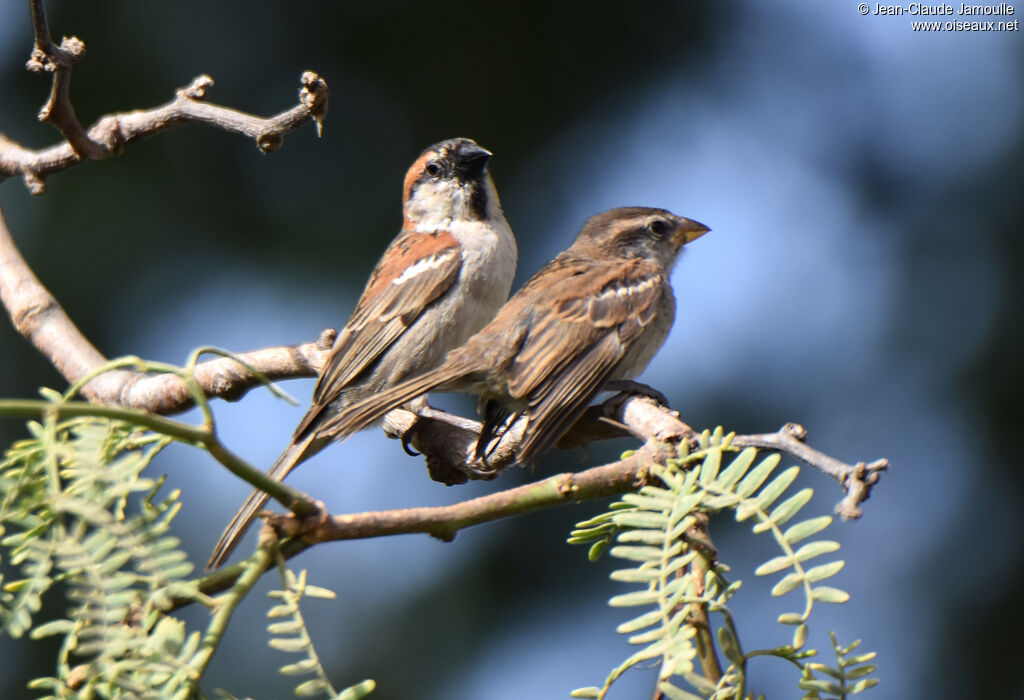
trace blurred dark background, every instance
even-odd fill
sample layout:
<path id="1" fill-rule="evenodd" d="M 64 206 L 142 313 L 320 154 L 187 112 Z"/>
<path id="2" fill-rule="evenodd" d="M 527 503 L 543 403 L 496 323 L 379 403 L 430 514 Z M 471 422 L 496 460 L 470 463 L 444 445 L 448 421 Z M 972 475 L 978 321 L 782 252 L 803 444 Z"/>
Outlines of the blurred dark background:
<path id="1" fill-rule="evenodd" d="M 859 522 L 832 527 L 848 566 L 834 581 L 854 596 L 846 606 L 821 607 L 812 618 L 811 646 L 826 650 L 828 628 L 879 653 L 880 698 L 1016 697 L 1024 685 L 1008 667 L 1021 656 L 1022 476 L 1018 445 L 1024 377 L 1022 318 L 1024 139 L 1024 49 L 1020 32 L 914 33 L 908 17 L 860 16 L 854 2 L 519 2 L 514 5 L 462 2 L 278 3 L 48 3 L 52 32 L 83 38 L 89 53 L 74 71 L 72 94 L 80 119 L 162 103 L 201 72 L 217 80 L 210 101 L 266 115 L 292 106 L 302 70 L 321 72 L 332 89 L 325 139 L 306 127 L 268 157 L 244 139 L 204 127 L 185 127 L 128 148 L 121 157 L 54 175 L 44 197 L 31 198 L 17 179 L 2 183 L 0 202 L 25 257 L 91 340 L 109 357 L 128 353 L 180 364 L 195 346 L 211 344 L 238 351 L 307 340 L 345 320 L 370 268 L 400 224 L 400 178 L 421 149 L 447 136 L 472 136 L 495 153 L 491 168 L 520 245 L 520 280 L 567 245 L 586 216 L 617 205 L 663 206 L 708 224 L 714 232 L 690 247 L 672 277 L 681 308 L 674 333 L 643 379 L 664 391 L 690 424 L 762 433 L 793 419 L 808 427 L 812 445 L 850 462 L 887 456 L 893 462 Z M 310 601 L 306 616 L 337 686 L 374 676 L 378 698 L 565 698 L 574 687 L 596 684 L 631 651 L 613 628 L 626 617 L 603 602 L 624 587 L 608 580 L 609 560 L 593 564 L 563 541 L 572 524 L 601 508 L 592 503 L 470 529 L 450 545 L 415 536 L 321 546 L 292 562 L 340 594 L 337 602 Z M 422 462 L 370 431 L 313 459 L 293 480 L 338 512 L 452 502 L 519 483 L 533 475 L 512 471 L 497 482 L 449 488 L 428 481 Z M 58 134 L 34 120 L 49 79 L 23 70 L 33 40 L 26 2 L 0 0 L 0 132 L 31 147 L 50 145 Z M 186 547 L 200 563 L 247 489 L 203 454 L 178 447 L 156 464 L 186 496 L 178 524 Z M 291 696 L 290 685 L 274 668 L 292 660 L 267 648 L 261 595 L 243 605 L 203 687 L 263 698 Z M 313 381 L 287 383 L 304 407 L 293 408 L 257 390 L 240 403 L 215 405 L 221 432 L 228 444 L 259 466 L 271 463 L 303 412 Z M 715 521 L 716 544 L 746 586 L 735 601 L 745 646 L 782 644 L 789 637 L 773 620 L 794 603 L 770 599 L 751 571 L 774 551 L 743 528 Z M 0 396 L 24 397 L 63 381 L 13 330 L 0 331 Z M 31 697 L 26 679 L 54 673 L 52 646 L 1 639 L 0 697 Z M 602 463 L 630 445 L 626 442 L 547 456 L 536 475 Z M 770 697 L 794 697 L 794 669 L 769 659 L 753 666 L 756 687 Z M 835 484 L 805 468 L 800 480 L 818 493 L 806 512 L 828 513 L 841 494 Z M 612 698 L 650 697 L 651 673 L 630 672 Z M 0 444 L 24 434 L 19 421 L 0 422 Z"/>

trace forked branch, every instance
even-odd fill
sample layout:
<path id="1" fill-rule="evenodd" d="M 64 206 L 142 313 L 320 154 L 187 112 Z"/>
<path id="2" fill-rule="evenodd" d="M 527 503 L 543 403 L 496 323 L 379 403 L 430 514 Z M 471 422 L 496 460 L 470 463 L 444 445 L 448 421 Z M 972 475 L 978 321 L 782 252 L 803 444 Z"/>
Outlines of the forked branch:
<path id="1" fill-rule="evenodd" d="M 261 152 L 271 152 L 281 145 L 285 134 L 313 119 L 321 135 L 328 104 L 328 84 L 312 70 L 301 74 L 299 104 L 273 117 L 263 118 L 206 102 L 206 94 L 214 83 L 208 75 L 196 77 L 188 87 L 180 88 L 171 102 L 156 108 L 104 116 L 87 130 L 78 120 L 70 98 L 70 84 L 72 65 L 85 56 L 85 43 L 76 37 L 64 38 L 59 46 L 52 41 L 42 0 L 30 0 L 35 40 L 27 68 L 35 72 L 53 73 L 50 95 L 38 115 L 39 120 L 55 125 L 65 139 L 61 143 L 38 150 L 26 148 L 0 134 L 0 180 L 20 174 L 32 194 L 43 194 L 49 175 L 88 160 L 100 160 L 117 154 L 129 143 L 185 123 L 203 123 L 253 138 Z"/>

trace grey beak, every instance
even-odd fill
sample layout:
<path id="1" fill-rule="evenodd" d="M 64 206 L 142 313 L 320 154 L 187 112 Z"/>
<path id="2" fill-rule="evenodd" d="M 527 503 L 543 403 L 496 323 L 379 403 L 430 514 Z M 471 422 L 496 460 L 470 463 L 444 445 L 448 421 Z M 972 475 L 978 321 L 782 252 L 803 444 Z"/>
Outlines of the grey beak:
<path id="1" fill-rule="evenodd" d="M 454 171 L 459 178 L 465 180 L 474 179 L 482 175 L 485 170 L 492 153 L 474 143 L 465 143 L 460 146 L 456 159 Z"/>

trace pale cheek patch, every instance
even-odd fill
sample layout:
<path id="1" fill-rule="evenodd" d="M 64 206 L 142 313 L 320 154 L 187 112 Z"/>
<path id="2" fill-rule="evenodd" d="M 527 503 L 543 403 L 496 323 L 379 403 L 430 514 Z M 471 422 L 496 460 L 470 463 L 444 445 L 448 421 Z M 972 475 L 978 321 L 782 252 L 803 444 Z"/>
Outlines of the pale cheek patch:
<path id="1" fill-rule="evenodd" d="M 417 187 L 409 204 L 411 208 L 416 228 L 420 230 L 428 230 L 440 226 L 446 226 L 450 221 L 470 218 L 468 192 L 453 181 L 443 181 L 438 183 L 431 182 L 422 184 Z"/>

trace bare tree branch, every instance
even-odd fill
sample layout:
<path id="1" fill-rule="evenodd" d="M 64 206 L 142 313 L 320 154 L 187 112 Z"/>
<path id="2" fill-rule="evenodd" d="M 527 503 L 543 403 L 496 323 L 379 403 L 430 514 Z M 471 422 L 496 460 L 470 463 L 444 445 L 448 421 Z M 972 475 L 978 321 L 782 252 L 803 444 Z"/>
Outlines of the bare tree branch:
<path id="1" fill-rule="evenodd" d="M 412 533 L 425 533 L 445 541 L 452 541 L 459 530 L 482 523 L 561 505 L 617 495 L 634 489 L 647 482 L 645 466 L 661 454 L 657 448 L 643 448 L 626 459 L 576 473 L 563 473 L 529 484 L 447 506 L 416 508 L 332 516 L 305 536 L 311 543 Z M 269 523 L 279 526 L 294 519 L 289 516 L 271 516 Z M 282 532 L 290 535 L 287 526 Z"/>
<path id="2" fill-rule="evenodd" d="M 298 105 L 273 117 L 262 118 L 205 102 L 206 93 L 214 84 L 210 76 L 200 75 L 188 86 L 177 91 L 175 99 L 160 107 L 104 116 L 87 130 L 78 121 L 70 99 L 69 87 L 72 65 L 85 55 L 85 43 L 75 37 L 65 38 L 58 47 L 51 40 L 42 0 L 30 0 L 35 37 L 34 47 L 26 68 L 32 71 L 54 73 L 51 94 L 37 117 L 42 121 L 52 123 L 65 138 L 64 142 L 39 151 L 25 148 L 0 134 L 0 180 L 20 174 L 32 194 L 43 194 L 48 175 L 88 160 L 100 160 L 119 153 L 125 145 L 142 138 L 188 122 L 205 123 L 255 139 L 258 148 L 265 153 L 275 150 L 282 144 L 284 135 L 311 120 L 317 124 L 317 131 L 321 136 L 328 105 L 328 86 L 317 73 L 309 71 L 302 74 Z"/>
<path id="3" fill-rule="evenodd" d="M 386 416 L 382 427 L 391 437 L 401 437 L 425 456 L 432 478 L 449 483 L 462 483 L 439 478 L 444 476 L 465 479 L 493 478 L 505 466 L 513 462 L 520 433 L 511 431 L 503 437 L 499 447 L 500 458 L 481 464 L 473 455 L 481 424 L 461 418 L 453 420 L 441 411 L 430 409 L 419 416 L 403 410 L 393 411 Z M 600 405 L 592 407 L 559 443 L 559 447 L 567 448 L 607 438 L 634 435 L 650 445 L 674 445 L 685 439 L 696 445 L 696 432 L 679 418 L 678 413 L 666 408 L 649 397 L 619 394 Z M 873 486 L 888 467 L 888 460 L 882 459 L 869 463 L 846 464 L 805 444 L 807 432 L 800 424 L 788 423 L 776 433 L 734 436 L 731 445 L 738 447 L 750 446 L 781 452 L 797 459 L 837 480 L 844 488 L 844 498 L 836 505 L 836 513 L 845 520 L 856 520 L 863 515 L 859 505 L 869 498 Z M 471 508 L 468 513 L 458 513 L 453 522 L 475 518 L 478 512 Z M 618 462 L 607 466 L 617 469 L 631 469 Z M 405 527 L 402 515 L 394 527 Z M 445 531 L 452 523 L 434 525 Z"/>
<path id="4" fill-rule="evenodd" d="M 107 115 L 96 122 L 85 135 L 38 151 L 25 148 L 0 135 L 0 179 L 21 174 L 33 195 L 45 192 L 45 177 L 89 159 L 99 159 L 118 154 L 124 146 L 140 139 L 189 122 L 204 123 L 254 138 L 259 149 L 266 153 L 276 150 L 283 142 L 283 135 L 312 119 L 318 123 L 318 131 L 322 131 L 321 121 L 326 113 L 328 91 L 326 82 L 315 73 L 307 71 L 301 77 L 300 104 L 273 117 L 261 118 L 231 109 L 204 102 L 207 90 L 213 86 L 213 80 L 207 75 L 196 77 L 190 85 L 177 91 L 175 99 L 157 108 Z M 68 134 L 67 117 L 62 117 L 62 133 Z"/>
<path id="5" fill-rule="evenodd" d="M 675 454 L 680 441 L 694 437 L 694 431 L 672 413 L 648 397 L 617 395 L 600 406 L 612 422 L 623 426 L 646 442 L 641 449 L 616 462 L 575 473 L 564 473 L 529 484 L 449 506 L 385 511 L 331 517 L 305 537 L 313 542 L 423 532 L 446 541 L 453 539 L 458 530 L 480 523 L 564 504 L 616 495 L 636 488 L 646 482 L 646 465 L 658 463 Z M 414 426 L 416 435 L 414 445 L 423 449 L 438 450 L 427 459 L 449 454 L 452 446 L 445 441 L 456 440 L 461 444 L 453 450 L 463 455 L 472 454 L 478 434 L 477 430 L 458 423 L 467 419 L 445 420 L 443 412 L 431 409 L 429 418 L 420 420 L 427 424 Z M 415 417 L 407 411 L 393 411 L 385 420 L 390 425 L 397 423 L 396 414 Z M 514 444 L 502 445 L 502 450 L 514 453 Z M 271 520 L 280 526 L 290 515 Z M 582 427 L 585 432 L 593 434 L 588 425 Z"/>
<path id="6" fill-rule="evenodd" d="M 33 344 L 70 383 L 74 383 L 108 361 L 85 337 L 34 274 L 18 250 L 0 209 L 0 298 L 16 329 Z M 160 414 L 180 412 L 192 406 L 192 399 L 183 381 L 173 375 L 150 375 L 125 369 L 106 373 L 90 381 L 83 390 L 84 397 L 95 403 L 123 406 Z M 268 348 L 238 356 L 273 379 L 317 376 L 335 337 L 334 330 L 325 330 L 317 341 L 294 346 Z M 207 396 L 236 400 L 261 382 L 239 364 L 229 359 L 218 359 L 196 365 L 195 378 Z"/>
<path id="7" fill-rule="evenodd" d="M 69 382 L 73 382 L 104 363 L 106 359 L 81 333 L 58 303 L 36 277 L 16 247 L 0 207 L 0 300 L 5 306 L 15 328 L 46 356 L 51 363 Z"/>
<path id="8" fill-rule="evenodd" d="M 159 108 L 105 116 L 87 132 L 78 121 L 69 98 L 71 66 L 85 54 L 85 44 L 76 38 L 65 38 L 59 47 L 52 41 L 42 0 L 29 0 L 35 39 L 28 70 L 54 73 L 51 93 L 38 118 L 55 124 L 67 141 L 39 151 L 26 149 L 0 134 L 0 180 L 20 173 L 34 195 L 44 192 L 46 176 L 81 162 L 116 155 L 125 144 L 187 122 L 206 123 L 254 138 L 261 150 L 268 153 L 281 145 L 284 134 L 313 119 L 320 134 L 328 103 L 328 85 L 313 72 L 303 73 L 298 105 L 274 117 L 264 119 L 202 101 L 213 82 L 207 75 L 195 79 L 191 85 L 178 91 L 175 100 Z M 0 209 L 0 297 L 16 329 L 31 342 L 71 384 L 106 363 L 104 356 L 87 340 L 32 271 L 17 249 Z M 157 413 L 172 413 L 189 408 L 193 402 L 183 382 L 176 377 L 120 370 L 107 373 L 90 382 L 82 393 L 92 402 L 136 408 Z M 241 358 L 261 368 L 271 379 L 316 375 L 334 339 L 333 331 L 326 331 L 317 342 L 257 351 Z M 260 381 L 232 360 L 220 359 L 197 366 L 195 377 L 206 394 L 234 401 Z"/>
<path id="9" fill-rule="evenodd" d="M 879 459 L 870 463 L 860 462 L 853 465 L 846 464 L 805 444 L 807 432 L 803 426 L 795 423 L 787 423 L 776 433 L 756 435 L 736 436 L 732 443 L 737 446 L 751 446 L 786 453 L 812 466 L 816 469 L 838 481 L 844 488 L 846 496 L 835 506 L 835 513 L 844 520 L 858 520 L 862 514 L 860 504 L 869 498 L 872 486 L 878 482 L 882 472 L 888 469 L 889 463 L 887 459 Z"/>
<path id="10" fill-rule="evenodd" d="M 192 406 L 193 401 L 184 383 L 176 376 L 168 374 L 150 375 L 139 372 L 118 371 L 106 373 L 89 382 L 86 393 L 90 401 L 100 403 L 124 406 L 161 414 L 177 413 Z M 333 329 L 326 329 L 316 341 L 290 346 L 270 347 L 236 355 L 240 360 L 262 372 L 271 380 L 317 376 L 334 341 L 336 333 Z M 251 389 L 261 385 L 260 380 L 239 363 L 229 358 L 222 358 L 197 364 L 193 375 L 206 396 L 236 402 Z"/>
<path id="11" fill-rule="evenodd" d="M 445 541 L 452 541 L 459 530 L 482 523 L 553 507 L 613 496 L 630 491 L 648 483 L 646 465 L 664 460 L 675 453 L 675 448 L 666 443 L 651 442 L 623 460 L 575 473 L 559 474 L 539 481 L 448 506 L 367 512 L 355 514 L 299 518 L 289 515 L 265 513 L 268 523 L 260 537 L 266 536 L 272 526 L 283 536 L 295 535 L 282 542 L 282 553 L 290 559 L 319 542 L 380 537 L 400 534 L 425 533 Z M 235 564 L 210 573 L 199 582 L 199 591 L 210 596 L 229 588 L 244 569 L 244 564 Z M 175 600 L 175 608 L 190 604 L 192 598 Z"/>
<path id="12" fill-rule="evenodd" d="M 482 426 L 479 422 L 427 407 L 414 413 L 399 408 L 385 415 L 381 427 L 389 437 L 401 439 L 425 457 L 431 478 L 449 485 L 464 483 L 468 480 L 493 479 L 507 466 L 514 463 L 525 424 L 523 418 L 516 422 L 496 442 L 485 460 L 475 457 L 476 442 Z M 693 429 L 679 419 L 679 415 L 648 397 L 625 393 L 618 394 L 602 404 L 590 407 L 556 445 L 561 449 L 571 449 L 600 440 L 633 435 L 639 439 L 676 442 L 695 433 Z"/>
<path id="13" fill-rule="evenodd" d="M 33 72 L 53 72 L 53 80 L 49 98 L 38 114 L 38 120 L 52 123 L 62 134 L 75 153 L 82 159 L 98 159 L 104 157 L 103 147 L 91 139 L 78 120 L 70 101 L 70 80 L 72 65 L 85 55 L 85 44 L 76 37 L 64 38 L 60 46 L 53 45 L 42 0 L 29 0 L 35 37 L 34 47 L 26 67 Z M 29 183 L 31 189 L 34 183 Z"/>

